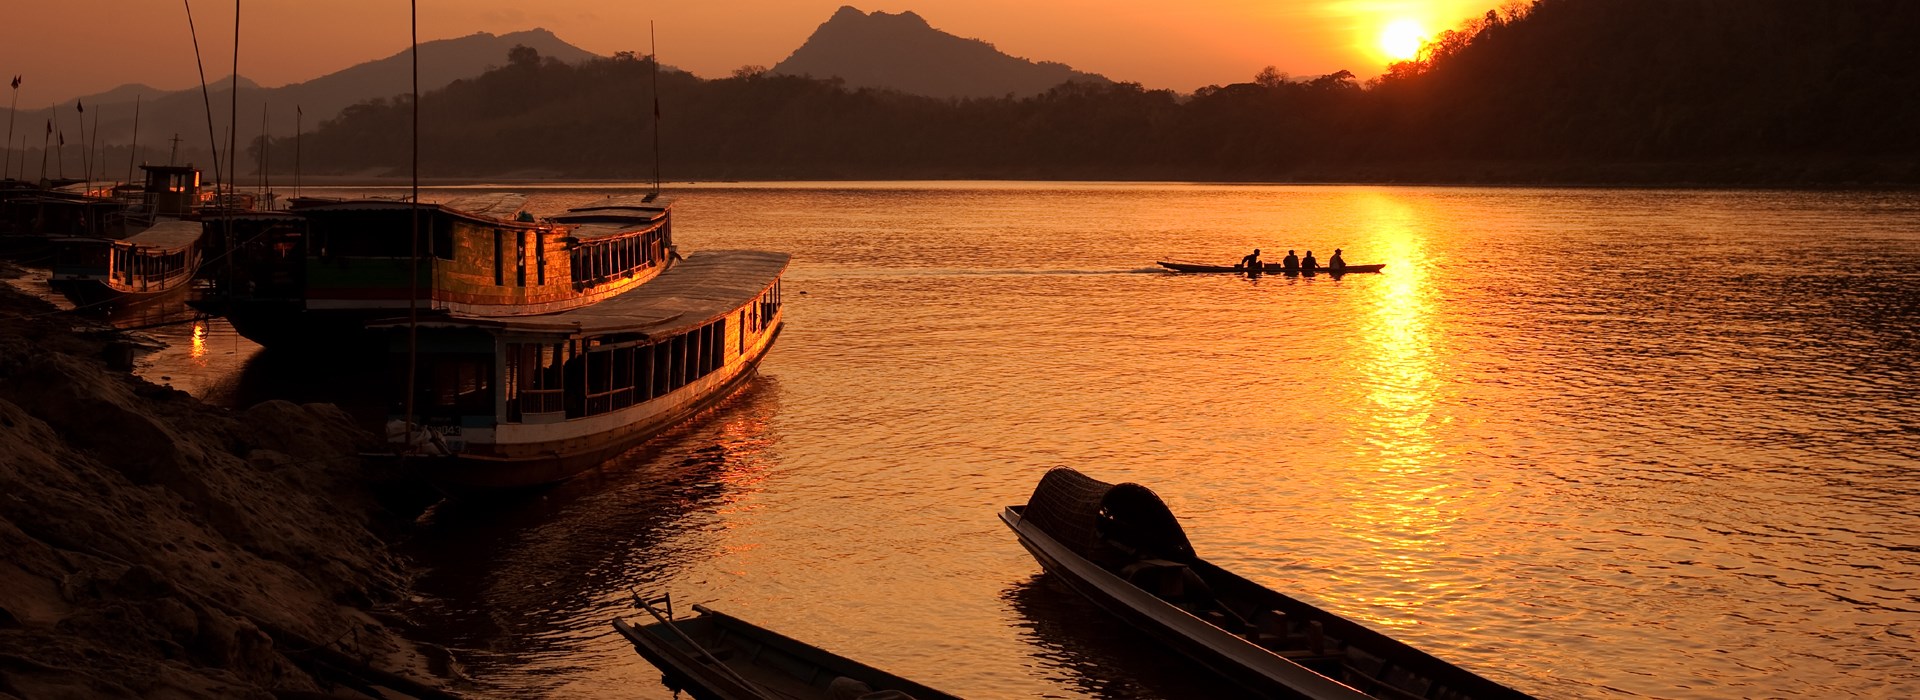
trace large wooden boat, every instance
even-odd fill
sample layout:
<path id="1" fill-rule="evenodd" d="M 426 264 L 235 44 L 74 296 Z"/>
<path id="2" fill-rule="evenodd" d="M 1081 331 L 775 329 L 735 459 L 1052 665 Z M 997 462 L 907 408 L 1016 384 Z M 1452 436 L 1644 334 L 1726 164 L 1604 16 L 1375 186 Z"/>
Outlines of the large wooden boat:
<path id="1" fill-rule="evenodd" d="M 667 270 L 673 260 L 669 205 L 665 201 L 609 200 L 552 221 L 537 221 L 523 210 L 524 196 L 493 193 L 434 205 L 388 200 L 297 200 L 293 212 L 300 224 L 274 227 L 270 245 L 251 245 L 256 239 L 234 234 L 234 274 L 202 307 L 228 317 L 238 333 L 264 345 L 329 347 L 365 341 L 363 330 L 369 321 L 405 314 L 414 306 L 429 316 L 503 317 L 548 314 L 590 306 L 638 287 Z M 413 238 L 418 215 L 418 241 Z"/>
<path id="2" fill-rule="evenodd" d="M 55 240 L 55 258 L 52 264 L 49 284 L 80 306 L 124 308 L 182 296 L 191 288 L 194 276 L 200 266 L 202 224 L 196 221 L 160 219 L 149 227 L 123 240 L 100 238 L 68 238 Z"/>
<path id="3" fill-rule="evenodd" d="M 1518 700 L 1528 696 L 1320 608 L 1261 586 L 1198 558 L 1174 515 L 1151 490 L 1136 484 L 1108 484 L 1066 468 L 1054 468 L 1043 477 L 1026 506 L 1009 506 L 999 516 L 1043 567 L 1103 608 L 1170 647 L 1258 694 L 1275 698 L 1346 699 Z"/>
<path id="4" fill-rule="evenodd" d="M 782 329 L 780 278 L 790 260 L 787 254 L 755 251 L 720 251 L 695 254 L 648 284 L 592 306 L 540 316 L 484 316 L 453 314 L 411 322 L 401 318 L 373 324 L 388 333 L 396 367 L 406 367 L 409 326 L 416 335 L 417 373 L 414 417 L 404 416 L 405 390 L 399 391 L 389 431 L 394 455 L 406 458 L 436 482 L 462 488 L 515 488 L 557 482 L 594 466 L 725 398 L 748 381 Z M 410 421 L 425 427 L 407 431 Z"/>
<path id="5" fill-rule="evenodd" d="M 676 692 L 683 690 L 702 700 L 751 700 L 875 698 L 879 700 L 952 700 L 956 697 L 698 605 L 691 606 L 700 615 L 690 619 L 673 619 L 670 607 L 664 613 L 654 606 L 660 601 L 637 601 L 657 622 L 637 627 L 617 618 L 612 626 L 633 645 L 636 651 L 662 671 L 665 683 Z"/>
<path id="6" fill-rule="evenodd" d="M 1298 268 L 1289 270 L 1282 263 L 1262 263 L 1258 269 L 1251 270 L 1247 267 L 1236 265 L 1228 266 L 1169 261 L 1158 261 L 1158 265 L 1174 272 L 1189 273 L 1282 274 L 1292 275 L 1303 274 L 1308 275 L 1321 274 L 1338 275 L 1360 273 L 1379 273 L 1384 269 L 1385 264 L 1348 265 L 1337 270 L 1329 267 L 1321 266 L 1310 270 Z"/>

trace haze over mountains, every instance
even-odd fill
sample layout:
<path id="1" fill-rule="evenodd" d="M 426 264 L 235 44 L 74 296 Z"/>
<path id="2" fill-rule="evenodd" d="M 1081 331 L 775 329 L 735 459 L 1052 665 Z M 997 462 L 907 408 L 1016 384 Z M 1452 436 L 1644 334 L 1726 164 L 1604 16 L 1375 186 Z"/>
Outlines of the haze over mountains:
<path id="1" fill-rule="evenodd" d="M 308 131 L 355 103 L 409 93 L 411 89 L 411 55 L 405 48 L 390 57 L 363 63 L 312 80 L 266 89 L 242 75 L 239 82 L 239 142 L 243 148 L 261 133 L 263 109 L 269 110 L 268 128 L 277 138 L 294 134 L 296 104 L 304 114 L 303 124 Z M 99 117 L 98 138 L 103 145 L 132 143 L 136 95 L 140 101 L 139 125 L 142 154 L 150 162 L 165 162 L 170 140 L 176 134 L 181 138 L 181 160 L 205 161 L 208 135 L 206 103 L 198 86 L 182 90 L 163 90 L 140 84 L 130 84 L 77 99 L 86 109 L 88 139 L 93 138 L 94 118 Z M 482 33 L 420 45 L 420 77 L 422 91 L 439 89 L 459 79 L 472 78 L 507 62 L 507 51 L 520 44 L 537 50 L 542 56 L 575 63 L 598 57 L 572 45 L 543 28 L 500 35 Z M 37 150 L 50 115 L 71 148 L 80 144 L 80 122 L 72 100 L 54 108 L 21 109 L 15 131 L 16 144 L 24 135 L 28 148 Z M 229 115 L 230 75 L 209 83 L 216 132 L 224 148 Z M 219 56 L 205 57 L 212 67 L 224 63 Z M 114 162 L 125 165 L 125 151 Z M 37 166 L 27 175 L 38 176 Z"/>
<path id="2" fill-rule="evenodd" d="M 914 11 L 891 14 L 877 11 L 868 14 L 850 6 L 843 6 L 813 33 L 805 43 L 771 70 L 777 74 L 843 79 L 850 88 L 885 88 L 918 95 L 942 98 L 1033 96 L 1066 82 L 1110 83 L 1109 79 L 1053 62 L 1036 62 L 1004 54 L 985 41 L 959 37 L 934 28 Z"/>

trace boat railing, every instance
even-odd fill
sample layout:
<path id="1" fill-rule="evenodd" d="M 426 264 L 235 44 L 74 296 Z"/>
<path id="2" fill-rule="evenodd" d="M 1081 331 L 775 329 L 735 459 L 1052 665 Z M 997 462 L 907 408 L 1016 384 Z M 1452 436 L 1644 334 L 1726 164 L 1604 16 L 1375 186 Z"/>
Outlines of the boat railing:
<path id="1" fill-rule="evenodd" d="M 520 410 L 524 413 L 556 413 L 564 411 L 564 389 L 523 389 L 519 391 Z"/>

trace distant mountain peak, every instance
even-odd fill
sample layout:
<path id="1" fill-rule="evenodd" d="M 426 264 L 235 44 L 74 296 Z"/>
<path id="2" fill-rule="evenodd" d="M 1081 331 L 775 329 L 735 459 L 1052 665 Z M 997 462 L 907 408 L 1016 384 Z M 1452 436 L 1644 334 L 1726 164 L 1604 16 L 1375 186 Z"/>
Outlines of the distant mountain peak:
<path id="1" fill-rule="evenodd" d="M 842 6 L 787 58 L 772 69 L 774 73 L 840 78 L 853 88 L 883 88 L 942 98 L 1024 96 L 1038 94 L 1065 82 L 1111 82 L 1102 76 L 1076 71 L 1062 63 L 1037 62 L 1004 54 L 985 41 L 960 37 L 938 30 L 914 11 L 866 13 L 852 6 Z"/>

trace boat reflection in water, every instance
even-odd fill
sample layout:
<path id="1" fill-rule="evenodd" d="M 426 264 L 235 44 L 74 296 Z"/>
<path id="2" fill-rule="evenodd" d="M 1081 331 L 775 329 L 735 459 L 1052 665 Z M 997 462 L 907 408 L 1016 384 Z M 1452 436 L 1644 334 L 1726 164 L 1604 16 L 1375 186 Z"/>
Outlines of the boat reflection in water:
<path id="1" fill-rule="evenodd" d="M 1256 697 L 1241 688 L 1218 678 L 1210 671 L 1183 658 L 1170 658 L 1163 648 L 1140 640 L 1135 629 L 1108 615 L 1054 577 L 1041 573 L 1014 583 L 1000 595 L 1010 608 L 1018 636 L 1030 646 L 1029 653 L 1050 680 L 1076 689 L 1091 698 L 1207 698 L 1221 700 Z"/>
<path id="2" fill-rule="evenodd" d="M 425 603 L 407 611 L 437 643 L 464 650 L 461 659 L 477 678 L 492 679 L 504 698 L 564 694 L 559 686 L 584 673 L 620 678 L 625 688 L 659 688 L 660 673 L 624 645 L 610 644 L 605 620 L 632 612 L 629 589 L 652 589 L 725 556 L 725 522 L 739 516 L 742 502 L 757 498 L 774 463 L 776 440 L 770 421 L 780 410 L 778 378 L 761 377 L 707 413 L 568 481 L 545 490 L 493 492 L 442 502 L 421 518 L 421 527 L 402 552 L 421 564 L 425 572 L 417 584 Z"/>

